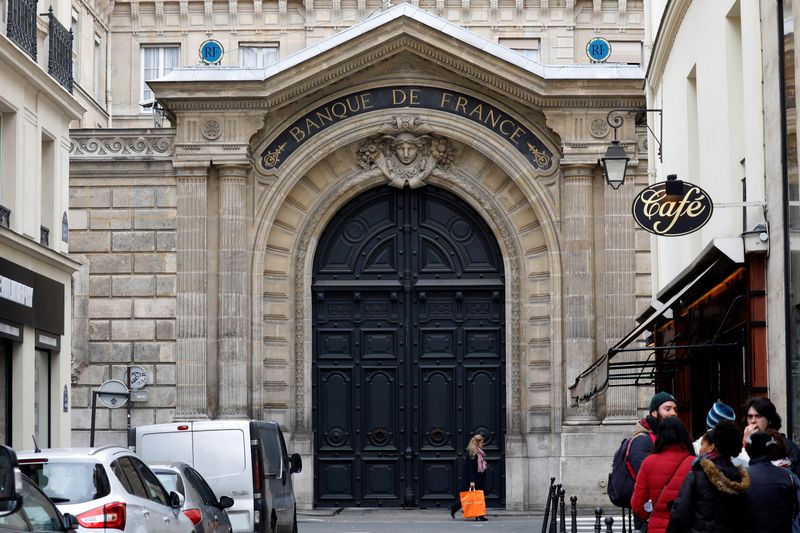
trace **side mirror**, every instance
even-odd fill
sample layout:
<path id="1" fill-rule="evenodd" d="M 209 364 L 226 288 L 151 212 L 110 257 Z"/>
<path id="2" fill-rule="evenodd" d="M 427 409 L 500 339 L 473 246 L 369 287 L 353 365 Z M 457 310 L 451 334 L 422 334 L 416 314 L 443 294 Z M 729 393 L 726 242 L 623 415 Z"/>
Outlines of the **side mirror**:
<path id="1" fill-rule="evenodd" d="M 77 530 L 79 525 L 77 518 L 69 513 L 64 513 L 62 520 L 62 524 L 64 531 Z"/>
<path id="2" fill-rule="evenodd" d="M 231 497 L 227 496 L 223 496 L 219 498 L 219 500 L 217 506 L 220 509 L 226 509 L 231 507 L 234 505 L 234 501 Z"/>
<path id="3" fill-rule="evenodd" d="M 169 494 L 169 503 L 171 507 L 179 509 L 184 505 L 185 499 L 183 495 L 172 490 Z"/>
<path id="4" fill-rule="evenodd" d="M 17 467 L 18 465 L 16 454 L 12 449 L 6 446 L 0 445 L 0 516 L 4 516 L 15 512 L 21 507 L 22 501 L 21 493 L 22 489 L 22 480 L 21 473 Z"/>
<path id="5" fill-rule="evenodd" d="M 291 474 L 298 473 L 302 471 L 302 459 L 300 455 L 294 452 L 289 458 L 290 468 L 289 473 Z"/>

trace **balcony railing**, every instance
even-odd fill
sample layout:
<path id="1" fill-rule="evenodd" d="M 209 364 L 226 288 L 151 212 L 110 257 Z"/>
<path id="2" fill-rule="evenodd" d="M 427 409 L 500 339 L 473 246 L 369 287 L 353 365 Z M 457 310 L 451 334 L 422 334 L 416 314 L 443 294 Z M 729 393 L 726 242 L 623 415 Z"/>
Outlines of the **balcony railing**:
<path id="1" fill-rule="evenodd" d="M 37 36 L 36 32 L 37 6 L 37 0 L 8 0 L 7 33 L 8 38 L 15 42 L 19 47 L 27 53 L 35 60 L 37 56 Z"/>
<path id="2" fill-rule="evenodd" d="M 10 224 L 11 210 L 1 205 L 0 206 L 0 226 L 7 228 L 9 228 Z"/>
<path id="3" fill-rule="evenodd" d="M 52 7 L 50 7 L 47 14 L 49 18 L 49 28 L 48 73 L 72 94 L 73 89 L 72 56 L 73 38 L 72 31 L 65 28 L 54 15 Z"/>

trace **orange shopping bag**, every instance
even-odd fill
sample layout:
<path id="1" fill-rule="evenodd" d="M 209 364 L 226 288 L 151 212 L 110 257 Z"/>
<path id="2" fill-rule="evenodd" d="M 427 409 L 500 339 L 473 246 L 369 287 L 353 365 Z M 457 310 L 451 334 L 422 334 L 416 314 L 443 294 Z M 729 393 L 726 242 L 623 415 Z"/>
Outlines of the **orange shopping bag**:
<path id="1" fill-rule="evenodd" d="M 470 518 L 477 518 L 486 514 L 486 510 L 484 494 L 483 490 L 476 490 L 472 489 L 468 491 L 460 492 L 460 498 L 463 510 L 463 516 L 465 519 Z"/>

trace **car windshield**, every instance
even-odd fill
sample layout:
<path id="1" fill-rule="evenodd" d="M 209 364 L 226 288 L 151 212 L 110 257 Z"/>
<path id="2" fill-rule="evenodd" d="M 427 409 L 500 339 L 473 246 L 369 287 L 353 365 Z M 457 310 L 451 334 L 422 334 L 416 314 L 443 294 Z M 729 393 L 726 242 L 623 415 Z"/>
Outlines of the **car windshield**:
<path id="1" fill-rule="evenodd" d="M 24 463 L 20 461 L 20 468 L 24 474 L 31 478 L 42 491 L 55 503 L 81 503 L 104 497 L 110 493 L 110 485 L 102 465 L 95 463 L 67 462 L 40 462 Z"/>
<path id="2" fill-rule="evenodd" d="M 183 494 L 182 485 L 179 480 L 177 473 L 171 471 L 155 470 L 153 471 L 168 493 L 169 492 L 178 492 Z"/>

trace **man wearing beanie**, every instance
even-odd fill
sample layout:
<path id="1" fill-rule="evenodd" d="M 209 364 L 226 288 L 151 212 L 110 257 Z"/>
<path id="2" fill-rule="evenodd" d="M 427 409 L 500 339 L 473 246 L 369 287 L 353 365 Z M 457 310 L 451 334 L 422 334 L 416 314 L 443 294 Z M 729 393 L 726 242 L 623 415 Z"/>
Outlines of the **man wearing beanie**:
<path id="1" fill-rule="evenodd" d="M 629 452 L 627 457 L 635 475 L 638 475 L 641 465 L 645 458 L 652 453 L 659 419 L 677 416 L 677 400 L 670 394 L 663 391 L 655 394 L 652 398 L 649 405 L 649 415 L 642 419 L 636 424 Z M 636 530 L 640 529 L 643 523 L 639 518 L 634 516 L 634 526 Z"/>
<path id="2" fill-rule="evenodd" d="M 771 434 L 764 432 L 755 432 L 746 439 L 746 450 L 750 457 L 748 472 L 750 477 L 750 487 L 745 493 L 746 504 L 743 513 L 743 531 L 757 533 L 781 533 L 791 531 L 793 518 L 796 487 L 800 482 L 789 469 L 775 466 L 770 462 L 771 448 L 776 448 L 780 445 Z"/>

